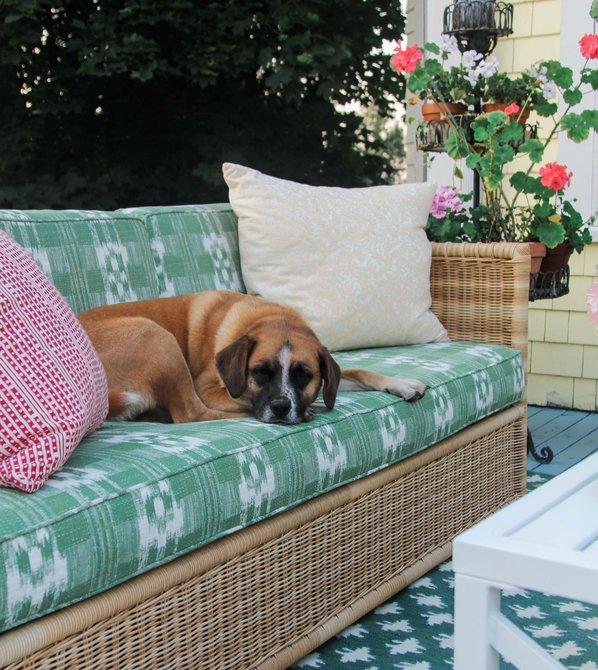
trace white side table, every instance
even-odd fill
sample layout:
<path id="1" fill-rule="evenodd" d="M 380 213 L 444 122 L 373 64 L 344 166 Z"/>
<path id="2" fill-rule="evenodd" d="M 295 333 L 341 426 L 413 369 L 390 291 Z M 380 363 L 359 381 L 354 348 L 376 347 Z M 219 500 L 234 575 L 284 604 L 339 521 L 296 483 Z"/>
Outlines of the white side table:
<path id="1" fill-rule="evenodd" d="M 548 593 L 566 598 L 598 604 L 598 452 L 547 483 L 461 534 L 454 540 L 453 561 L 455 577 L 455 670 L 499 670 L 499 655 L 507 659 L 520 670 L 564 670 L 564 666 L 553 658 L 500 612 L 500 588 L 517 587 Z"/>

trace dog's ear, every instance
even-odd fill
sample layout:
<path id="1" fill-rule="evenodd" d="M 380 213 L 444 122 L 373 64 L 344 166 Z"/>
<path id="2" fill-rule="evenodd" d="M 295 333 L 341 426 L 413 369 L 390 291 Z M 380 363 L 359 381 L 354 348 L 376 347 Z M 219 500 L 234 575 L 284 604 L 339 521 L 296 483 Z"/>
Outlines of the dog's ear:
<path id="1" fill-rule="evenodd" d="M 246 387 L 247 377 L 247 365 L 249 356 L 255 344 L 255 340 L 246 335 L 240 338 L 216 354 L 215 360 L 217 369 L 225 384 L 232 398 L 236 398 L 240 397 Z"/>
<path id="2" fill-rule="evenodd" d="M 341 377 L 341 371 L 339 366 L 326 348 L 322 348 L 319 353 L 319 361 L 321 374 L 324 382 L 323 389 L 323 396 L 327 409 L 334 409 L 337 392 Z"/>

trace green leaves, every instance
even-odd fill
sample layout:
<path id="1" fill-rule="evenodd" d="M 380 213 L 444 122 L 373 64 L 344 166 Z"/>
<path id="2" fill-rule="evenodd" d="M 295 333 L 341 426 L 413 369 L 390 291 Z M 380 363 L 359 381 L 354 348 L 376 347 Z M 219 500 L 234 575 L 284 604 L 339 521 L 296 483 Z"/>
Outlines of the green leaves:
<path id="1" fill-rule="evenodd" d="M 449 133 L 445 145 L 445 149 L 450 157 L 454 159 L 465 158 L 470 152 L 469 145 L 461 134 L 452 129 Z"/>
<path id="2" fill-rule="evenodd" d="M 573 106 L 578 104 L 583 98 L 582 91 L 578 88 L 574 89 L 568 90 L 563 91 L 563 97 L 565 101 L 568 104 Z"/>
<path id="3" fill-rule="evenodd" d="M 582 77 L 581 79 L 583 83 L 589 83 L 594 90 L 598 90 L 598 69 L 594 69 L 583 73 Z"/>
<path id="4" fill-rule="evenodd" d="M 565 232 L 562 225 L 548 221 L 542 221 L 535 227 L 535 233 L 539 241 L 543 243 L 549 248 L 553 248 L 565 241 Z"/>
<path id="5" fill-rule="evenodd" d="M 518 171 L 511 176 L 510 183 L 515 190 L 523 193 L 532 194 L 539 194 L 544 187 L 541 184 L 539 178 L 531 176 L 522 171 Z"/>
<path id="6" fill-rule="evenodd" d="M 571 87 L 573 83 L 573 72 L 570 68 L 562 66 L 558 61 L 551 60 L 544 63 L 547 69 L 547 75 L 548 79 L 553 80 L 560 88 L 567 89 Z"/>
<path id="7" fill-rule="evenodd" d="M 531 161 L 537 163 L 542 161 L 543 157 L 544 149 L 544 145 L 540 140 L 536 139 L 531 139 L 524 142 L 519 148 L 520 153 L 528 153 Z"/>
<path id="8" fill-rule="evenodd" d="M 598 133 L 598 110 L 592 109 L 594 110 L 584 110 L 581 115 L 583 120 L 588 126 Z"/>
<path id="9" fill-rule="evenodd" d="M 542 117 L 548 117 L 552 116 L 558 112 L 558 105 L 555 103 L 549 103 L 547 102 L 543 104 L 536 104 L 534 108 L 537 114 Z"/>
<path id="10" fill-rule="evenodd" d="M 520 142 L 523 138 L 524 134 L 524 129 L 521 123 L 514 121 L 505 126 L 501 133 L 501 139 L 503 142 L 512 143 Z"/>
<path id="11" fill-rule="evenodd" d="M 423 67 L 418 66 L 415 71 L 408 76 L 407 81 L 407 88 L 414 93 L 420 93 L 429 87 L 432 78 Z"/>
<path id="12" fill-rule="evenodd" d="M 429 52 L 438 55 L 440 54 L 440 47 L 436 44 L 432 42 L 426 42 L 424 45 L 424 49 Z"/>
<path id="13" fill-rule="evenodd" d="M 561 128 L 566 131 L 568 138 L 576 142 L 581 142 L 588 138 L 590 130 L 587 119 L 588 117 L 585 118 L 581 115 L 570 112 L 561 119 Z"/>

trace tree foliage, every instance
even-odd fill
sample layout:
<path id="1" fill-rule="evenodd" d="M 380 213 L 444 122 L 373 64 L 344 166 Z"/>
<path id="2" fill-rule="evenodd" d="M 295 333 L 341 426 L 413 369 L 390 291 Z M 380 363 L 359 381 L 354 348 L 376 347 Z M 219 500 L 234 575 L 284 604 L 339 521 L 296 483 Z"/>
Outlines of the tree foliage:
<path id="1" fill-rule="evenodd" d="M 400 84 L 388 66 L 388 56 L 372 53 L 372 48 L 403 33 L 404 23 L 399 1 L 391 0 L 173 0 L 167 3 L 156 0 L 0 0 L 0 207 L 112 207 L 126 205 L 224 201 L 228 196 L 220 173 L 223 161 L 241 162 L 284 178 L 346 186 L 371 184 L 390 171 L 389 160 L 380 153 L 379 139 L 366 132 L 358 113 L 339 110 L 346 103 L 375 104 L 383 117 L 392 112 L 392 94 L 401 97 Z"/>

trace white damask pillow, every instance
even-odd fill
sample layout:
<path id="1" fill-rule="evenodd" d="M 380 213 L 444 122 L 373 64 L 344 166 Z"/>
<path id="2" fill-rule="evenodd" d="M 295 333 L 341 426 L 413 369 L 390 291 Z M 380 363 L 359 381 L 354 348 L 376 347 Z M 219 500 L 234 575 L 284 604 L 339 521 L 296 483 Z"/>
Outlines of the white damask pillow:
<path id="1" fill-rule="evenodd" d="M 431 311 L 430 280 L 431 250 L 424 228 L 435 191 L 435 184 L 388 185 L 362 188 L 315 187 L 275 178 L 236 164 L 225 163 L 222 170 L 229 189 L 231 205 L 238 218 L 239 240 L 243 278 L 249 293 L 294 307 L 302 313 L 324 344 L 332 350 L 419 343 L 448 340 L 446 330 Z"/>

